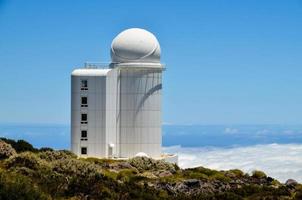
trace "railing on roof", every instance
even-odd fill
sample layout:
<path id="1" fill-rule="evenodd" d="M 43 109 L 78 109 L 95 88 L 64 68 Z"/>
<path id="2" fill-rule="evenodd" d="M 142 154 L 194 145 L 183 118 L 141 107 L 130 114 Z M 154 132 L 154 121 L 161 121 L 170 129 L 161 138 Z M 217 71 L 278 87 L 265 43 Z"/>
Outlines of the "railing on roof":
<path id="1" fill-rule="evenodd" d="M 109 63 L 94 62 L 85 62 L 84 64 L 85 68 L 89 68 L 93 69 L 98 68 L 109 68 Z"/>
<path id="2" fill-rule="evenodd" d="M 90 69 L 106 69 L 111 68 L 117 64 L 116 66 L 119 66 L 120 63 L 114 63 L 90 62 L 85 62 L 84 65 L 85 68 Z M 154 65 L 157 66 L 155 67 L 152 65 L 154 64 L 146 63 L 122 63 L 124 67 L 131 66 L 131 68 L 135 68 L 135 66 L 140 66 L 136 68 L 140 68 L 139 69 L 145 68 L 149 68 L 153 66 L 154 68 L 159 68 L 164 71 L 166 70 L 165 64 Z"/>

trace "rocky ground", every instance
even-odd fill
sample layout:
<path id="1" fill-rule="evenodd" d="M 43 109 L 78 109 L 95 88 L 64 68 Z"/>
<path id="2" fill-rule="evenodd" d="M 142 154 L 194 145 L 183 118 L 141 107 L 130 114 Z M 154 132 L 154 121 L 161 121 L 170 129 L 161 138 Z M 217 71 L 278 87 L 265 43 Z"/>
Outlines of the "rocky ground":
<path id="1" fill-rule="evenodd" d="M 294 180 L 289 180 L 285 183 L 281 183 L 271 177 L 266 176 L 262 171 L 255 171 L 251 174 L 247 174 L 237 169 L 225 171 L 218 171 L 200 167 L 189 169 L 181 169 L 176 165 L 171 164 L 161 161 L 154 160 L 146 157 L 138 157 L 123 161 L 104 159 L 89 158 L 85 159 L 78 159 L 75 155 L 68 151 L 55 151 L 49 148 L 35 149 L 28 143 L 24 141 L 15 141 L 2 138 L 4 139 L 0 140 L 0 199 L 112 199 L 229 199 L 302 199 L 302 186 Z"/>

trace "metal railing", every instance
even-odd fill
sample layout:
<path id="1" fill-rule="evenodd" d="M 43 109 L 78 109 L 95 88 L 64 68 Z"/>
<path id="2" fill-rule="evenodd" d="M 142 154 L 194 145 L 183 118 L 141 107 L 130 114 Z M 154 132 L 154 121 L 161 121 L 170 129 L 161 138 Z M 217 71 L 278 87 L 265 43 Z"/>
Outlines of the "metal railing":
<path id="1" fill-rule="evenodd" d="M 109 63 L 94 62 L 85 62 L 84 65 L 85 68 L 89 68 L 93 69 L 100 68 L 109 68 Z"/>
<path id="2" fill-rule="evenodd" d="M 125 69 L 127 66 L 128 65 L 132 67 L 130 68 L 135 68 L 135 66 L 140 66 L 136 68 L 138 68 L 141 69 L 145 67 L 145 68 L 149 68 L 153 66 L 153 63 L 134 63 L 136 62 L 130 63 L 113 63 L 95 62 L 85 62 L 84 65 L 85 68 L 92 69 L 106 69 L 111 68 L 115 66 L 123 66 Z M 165 64 L 161 64 L 159 63 L 161 70 L 165 71 L 166 69 Z M 158 67 L 159 66 L 155 67 L 158 68 Z"/>

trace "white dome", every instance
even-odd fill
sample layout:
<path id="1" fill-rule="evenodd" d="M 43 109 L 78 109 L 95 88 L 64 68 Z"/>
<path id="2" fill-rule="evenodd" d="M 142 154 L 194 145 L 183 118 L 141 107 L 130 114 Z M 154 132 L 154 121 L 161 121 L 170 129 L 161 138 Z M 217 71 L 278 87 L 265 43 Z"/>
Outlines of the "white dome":
<path id="1" fill-rule="evenodd" d="M 112 42 L 111 47 L 111 57 L 112 63 L 160 63 L 160 46 L 158 41 L 155 36 L 151 33 L 143 29 L 137 28 L 132 28 L 124 31 L 117 35 Z"/>
<path id="2" fill-rule="evenodd" d="M 145 157 L 149 158 L 149 156 L 144 152 L 140 152 L 136 154 L 135 157 Z"/>

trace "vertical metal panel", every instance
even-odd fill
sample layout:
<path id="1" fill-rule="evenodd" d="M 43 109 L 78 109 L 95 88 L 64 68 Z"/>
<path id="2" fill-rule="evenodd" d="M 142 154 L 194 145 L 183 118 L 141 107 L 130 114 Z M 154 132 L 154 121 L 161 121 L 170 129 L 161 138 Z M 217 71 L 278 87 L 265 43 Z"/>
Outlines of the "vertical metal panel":
<path id="1" fill-rule="evenodd" d="M 139 152 L 144 152 L 153 157 L 159 157 L 161 152 L 160 145 L 161 147 L 161 123 L 160 94 L 157 90 L 161 90 L 161 79 L 158 78 L 160 72 L 158 70 L 146 69 L 129 68 L 127 69 L 121 69 L 122 82 L 121 89 L 121 113 L 121 134 L 120 132 L 121 140 L 121 157 L 130 157 L 135 155 Z"/>

